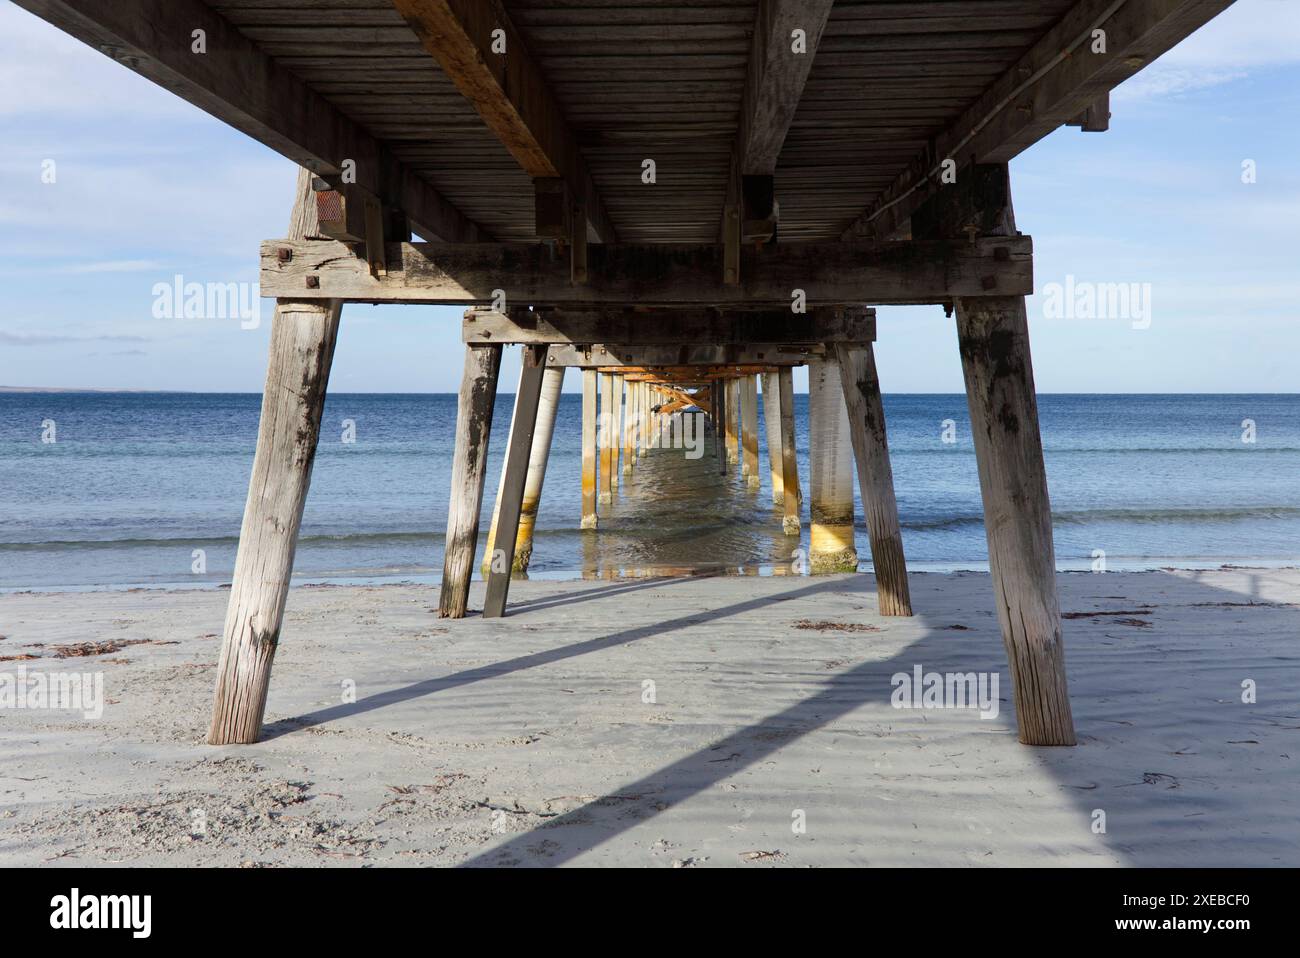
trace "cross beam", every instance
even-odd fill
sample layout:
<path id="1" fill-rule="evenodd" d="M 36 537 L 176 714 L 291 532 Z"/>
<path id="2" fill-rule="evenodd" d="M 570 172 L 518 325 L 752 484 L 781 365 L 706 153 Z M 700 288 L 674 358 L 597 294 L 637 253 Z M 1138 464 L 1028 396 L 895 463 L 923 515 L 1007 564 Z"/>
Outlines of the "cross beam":
<path id="1" fill-rule="evenodd" d="M 294 299 L 329 299 L 357 302 L 401 302 L 464 305 L 491 303 L 505 295 L 511 302 L 535 305 L 754 306 L 790 307 L 801 303 L 941 304 L 959 297 L 1032 294 L 1032 240 L 1027 235 L 964 240 L 778 245 L 742 250 L 741 280 L 732 286 L 720 283 L 726 251 L 723 245 L 595 245 L 589 251 L 588 280 L 583 286 L 572 283 L 570 265 L 544 244 L 389 244 L 386 250 L 387 273 L 375 276 L 347 245 L 339 242 L 273 240 L 261 244 L 261 295 Z"/>
<path id="2" fill-rule="evenodd" d="M 825 347 L 819 344 L 787 345 L 768 343 L 757 343 L 746 346 L 706 344 L 678 345 L 618 345 L 599 344 L 587 346 L 562 344 L 551 345 L 547 354 L 547 366 L 595 368 L 631 367 L 635 368 L 745 365 L 798 366 L 807 363 L 810 357 L 824 356 Z"/>
<path id="3" fill-rule="evenodd" d="M 739 207 L 741 237 L 746 240 L 765 240 L 772 237 L 778 216 L 773 179 L 780 153 L 797 109 L 833 0 L 760 0 L 754 26 L 736 140 L 732 150 L 726 204 Z"/>
<path id="4" fill-rule="evenodd" d="M 560 106 L 552 94 L 539 65 L 527 49 L 522 36 L 498 0 L 392 0 L 423 45 L 524 170 L 534 178 L 564 180 L 574 201 L 581 204 L 594 241 L 615 243 L 617 236 Z"/>
<path id="5" fill-rule="evenodd" d="M 708 309 L 683 309 L 651 313 L 628 310 L 588 310 L 550 309 L 512 315 L 488 309 L 467 309 L 461 333 L 466 344 L 511 343 L 575 346 L 585 350 L 597 343 L 624 356 L 633 354 L 629 347 L 655 347 L 689 353 L 692 349 L 761 349 L 761 343 L 784 344 L 773 349 L 839 342 L 870 342 L 875 340 L 875 310 L 864 307 L 818 308 L 807 314 L 795 314 L 788 310 L 720 311 Z M 607 365 L 650 364 L 616 358 Z"/>

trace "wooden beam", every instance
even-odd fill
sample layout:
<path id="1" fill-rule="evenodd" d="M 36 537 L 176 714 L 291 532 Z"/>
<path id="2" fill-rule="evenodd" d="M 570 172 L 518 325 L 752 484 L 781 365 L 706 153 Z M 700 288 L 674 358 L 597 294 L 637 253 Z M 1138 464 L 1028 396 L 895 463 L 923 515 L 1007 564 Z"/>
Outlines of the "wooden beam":
<path id="1" fill-rule="evenodd" d="M 1109 123 L 1111 115 L 1110 106 L 1110 95 L 1108 91 L 1092 103 L 1079 115 L 1069 121 L 1066 125 L 1079 127 L 1084 132 L 1105 132 L 1109 130 Z"/>
<path id="2" fill-rule="evenodd" d="M 1027 295 L 1033 292 L 1032 239 L 1026 235 L 961 241 L 776 245 L 742 251 L 742 278 L 737 286 L 721 284 L 722 248 L 717 245 L 593 245 L 589 251 L 589 281 L 584 286 L 571 284 L 568 263 L 552 258 L 544 244 L 389 244 L 386 275 L 377 277 L 342 243 L 274 240 L 262 244 L 260 281 L 262 295 L 288 298 L 468 305 L 490 303 L 504 292 L 511 301 L 536 305 L 791 307 L 793 290 L 803 290 L 807 305 L 946 303 L 959 296 Z"/>
<path id="3" fill-rule="evenodd" d="M 617 236 L 559 104 L 550 91 L 544 75 L 499 0 L 391 0 L 424 46 L 519 164 L 531 177 L 563 178 L 576 202 L 583 205 L 593 240 L 608 243 L 616 242 Z"/>
<path id="4" fill-rule="evenodd" d="M 1005 72 L 953 123 L 933 139 L 932 147 L 917 156 L 869 209 L 844 232 L 843 239 L 884 238 L 905 233 L 912 211 L 925 199 L 945 160 L 953 160 L 958 177 L 971 163 L 1004 163 L 1070 120 L 1232 4 L 1230 0 L 1079 0 L 1013 67 Z M 1094 52 L 1096 28 L 1105 31 L 1105 52 Z"/>
<path id="5" fill-rule="evenodd" d="M 875 309 L 859 306 L 823 307 L 806 314 L 795 314 L 787 310 L 720 310 L 705 308 L 684 308 L 647 312 L 619 309 L 545 309 L 528 314 L 527 322 L 520 322 L 509 314 L 485 308 L 470 308 L 464 315 L 462 335 L 465 342 L 527 343 L 571 346 L 582 350 L 602 348 L 616 352 L 620 357 L 602 365 L 686 365 L 695 361 L 687 357 L 665 363 L 622 357 L 657 354 L 648 347 L 671 348 L 688 357 L 719 349 L 740 355 L 769 343 L 784 350 L 803 349 L 821 353 L 827 343 L 875 341 Z M 720 364 L 743 361 L 724 359 Z"/>
<path id="6" fill-rule="evenodd" d="M 379 141 L 265 53 L 236 27 L 200 0 L 18 0 L 18 5 L 320 176 L 333 179 L 342 173 L 345 160 L 354 161 L 357 187 L 404 210 L 421 236 L 453 242 L 477 242 L 492 237 L 464 215 L 425 180 L 392 159 Z M 207 52 L 198 56 L 191 51 L 191 33 L 201 29 L 206 33 Z"/>
<path id="7" fill-rule="evenodd" d="M 638 372 L 628 372 L 628 367 L 619 366 L 601 370 L 623 375 L 630 381 L 656 384 L 669 383 L 706 383 L 716 379 L 730 379 L 740 376 L 765 374 L 789 367 L 780 367 L 764 365 L 729 365 L 716 367 L 704 366 L 690 366 L 643 368 Z"/>
<path id="8" fill-rule="evenodd" d="M 581 346 L 559 344 L 548 347 L 547 366 L 584 368 L 637 367 L 722 366 L 733 365 L 803 365 L 812 356 L 820 355 L 824 350 L 815 346 L 799 346 L 772 344 L 671 346 L 667 345 L 631 346 L 616 347 L 604 345 Z"/>
<path id="9" fill-rule="evenodd" d="M 524 356 L 514 412 L 510 437 L 505 459 L 497 535 L 487 577 L 483 614 L 485 618 L 504 616 L 514 559 L 545 370 L 541 347 L 523 347 Z"/>
<path id="10" fill-rule="evenodd" d="M 746 86 L 743 95 L 735 157 L 741 174 L 774 174 L 783 144 L 797 108 L 834 0 L 759 0 L 748 65 Z"/>
<path id="11" fill-rule="evenodd" d="M 777 211 L 772 185 L 780 153 L 798 106 L 834 0 L 759 0 L 752 36 L 736 141 L 733 147 L 726 201 L 729 208 L 736 208 L 743 223 L 742 234 L 746 241 L 770 239 L 776 229 Z"/>

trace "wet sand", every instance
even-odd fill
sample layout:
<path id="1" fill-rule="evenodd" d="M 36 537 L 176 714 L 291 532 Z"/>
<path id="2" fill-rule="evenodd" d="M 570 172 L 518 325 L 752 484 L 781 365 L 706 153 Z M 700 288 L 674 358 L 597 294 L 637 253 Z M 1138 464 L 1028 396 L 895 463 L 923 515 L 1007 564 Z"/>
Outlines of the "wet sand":
<path id="1" fill-rule="evenodd" d="M 0 595 L 0 670 L 102 672 L 107 705 L 98 720 L 65 711 L 0 709 L 0 865 L 599 865 L 740 867 L 830 865 L 1300 865 L 1300 570 L 1225 570 L 1060 576 L 1078 748 L 1034 749 L 1016 743 L 1009 678 L 986 574 L 913 575 L 914 619 L 880 618 L 869 576 L 695 578 L 514 584 L 514 613 L 504 620 L 438 620 L 429 586 L 303 587 L 292 593 L 272 683 L 263 743 L 215 749 L 204 744 L 225 591 Z M 984 720 L 975 709 L 894 709 L 892 675 L 923 671 L 1000 673 L 1000 715 Z M 1258 688 L 1254 705 L 1241 701 L 1245 679 Z"/>

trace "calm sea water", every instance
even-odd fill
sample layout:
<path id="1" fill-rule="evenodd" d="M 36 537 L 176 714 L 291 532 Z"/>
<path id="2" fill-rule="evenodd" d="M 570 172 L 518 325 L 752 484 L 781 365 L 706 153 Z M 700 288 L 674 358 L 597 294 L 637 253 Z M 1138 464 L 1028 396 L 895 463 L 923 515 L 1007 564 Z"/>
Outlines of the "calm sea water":
<path id="1" fill-rule="evenodd" d="M 256 434 L 260 396 L 249 394 L 0 393 L 0 589 L 217 585 L 230 580 Z M 1088 568 L 1102 549 L 1110 569 L 1237 564 L 1300 564 L 1300 396 L 1048 395 L 1040 403 L 1060 568 Z M 456 409 L 455 395 L 330 395 L 295 567 L 303 581 L 375 579 L 436 580 L 441 567 Z M 762 490 L 749 492 L 734 475 L 719 477 L 710 440 L 701 459 L 687 459 L 681 450 L 657 449 L 641 462 L 594 534 L 579 531 L 580 396 L 564 395 L 545 484 L 531 575 L 542 576 L 602 575 L 703 568 L 760 572 L 787 563 L 799 543 L 781 534 L 779 513 L 772 508 L 764 448 Z M 987 568 L 979 491 L 964 397 L 957 395 L 897 395 L 885 401 L 906 552 L 913 569 Z M 499 397 L 485 509 L 489 514 L 513 401 Z M 807 490 L 806 396 L 797 396 L 801 476 Z M 356 442 L 343 443 L 344 420 L 355 421 Z M 195 550 L 204 550 L 207 572 L 193 573 Z M 41 442 L 45 420 L 54 421 L 56 442 Z M 954 420 L 956 443 L 943 442 L 944 420 Z M 1243 420 L 1254 421 L 1256 442 L 1243 442 Z M 860 528 L 857 547 L 868 568 L 869 547 Z"/>

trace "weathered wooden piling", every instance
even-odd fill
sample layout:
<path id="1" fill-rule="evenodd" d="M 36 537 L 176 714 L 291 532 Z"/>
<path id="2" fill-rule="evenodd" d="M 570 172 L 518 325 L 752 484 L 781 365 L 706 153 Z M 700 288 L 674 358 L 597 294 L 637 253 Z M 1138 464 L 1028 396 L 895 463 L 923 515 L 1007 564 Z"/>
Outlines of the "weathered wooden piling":
<path id="1" fill-rule="evenodd" d="M 533 548 L 534 530 L 538 513 L 564 376 L 563 367 L 549 367 L 544 371 L 532 445 L 528 463 L 512 566 L 513 572 L 527 572 Z M 481 571 L 486 575 L 490 571 L 507 473 L 503 467 L 501 474 Z M 512 435 L 516 417 L 512 417 Z"/>
<path id="2" fill-rule="evenodd" d="M 750 374 L 740 378 L 739 383 L 742 400 L 741 415 L 743 463 L 742 472 L 750 488 L 757 489 L 761 483 L 758 464 L 758 405 L 757 380 L 754 375 Z"/>
<path id="3" fill-rule="evenodd" d="M 638 384 L 625 381 L 623 408 L 623 418 L 621 430 L 622 442 L 622 465 L 621 470 L 624 475 L 630 475 L 633 471 L 635 460 L 634 448 L 635 416 L 635 391 Z"/>
<path id="4" fill-rule="evenodd" d="M 768 454 L 769 468 L 769 475 L 773 505 L 781 508 L 784 504 L 784 492 L 781 437 L 779 372 L 762 373 L 762 398 L 765 440 Z"/>
<path id="5" fill-rule="evenodd" d="M 740 431 L 741 401 L 738 377 L 727 378 L 723 385 L 726 396 L 726 456 L 728 465 L 738 465 L 740 461 L 740 444 L 741 440 Z"/>
<path id="6" fill-rule="evenodd" d="M 614 410 L 615 378 L 612 374 L 601 374 L 599 427 L 597 431 L 597 446 L 599 451 L 600 469 L 598 485 L 600 504 L 612 503 L 615 486 L 614 478 L 617 450 L 615 426 L 616 418 Z"/>
<path id="7" fill-rule="evenodd" d="M 217 745 L 255 742 L 260 736 L 273 661 L 278 644 L 301 520 L 312 471 L 341 310 L 339 302 L 300 303 L 278 299 L 272 324 L 269 357 L 256 448 L 224 627 L 208 743 Z M 288 235 L 297 240 L 317 234 L 316 209 L 309 173 L 300 170 Z"/>
<path id="8" fill-rule="evenodd" d="M 782 469 L 783 505 L 783 530 L 788 537 L 800 535 L 802 494 L 798 476 L 798 469 L 792 369 L 785 367 L 778 372 Z"/>
<path id="9" fill-rule="evenodd" d="M 487 464 L 488 451 L 502 349 L 500 345 L 483 346 L 472 344 L 466 346 L 466 355 L 458 401 L 458 420 L 452 467 L 452 481 L 439 609 L 439 617 L 460 618 L 466 614 L 477 544 Z"/>
<path id="10" fill-rule="evenodd" d="M 912 616 L 911 599 L 887 441 L 883 406 L 872 346 L 867 343 L 860 346 L 838 344 L 834 347 L 844 394 L 877 586 L 879 610 L 883 616 Z"/>
<path id="11" fill-rule="evenodd" d="M 584 369 L 583 374 L 581 444 L 581 529 L 596 529 L 598 524 L 597 507 L 597 435 L 598 431 L 597 374 L 596 369 Z"/>
<path id="12" fill-rule="evenodd" d="M 854 539 L 853 466 L 847 415 L 837 362 L 818 358 L 809 362 L 810 535 L 809 566 L 813 573 L 856 571 L 858 559 Z"/>
<path id="13" fill-rule="evenodd" d="M 725 381 L 716 381 L 712 384 L 716 392 L 715 409 L 715 450 L 718 461 L 718 471 L 721 476 L 727 473 L 730 414 L 728 408 L 728 392 Z"/>
<path id="14" fill-rule="evenodd" d="M 1035 745 L 1074 745 L 1075 737 L 1064 660 L 1050 508 L 1034 388 L 1025 305 L 1022 297 L 959 300 L 956 305 L 959 341 L 985 516 L 985 528 L 998 615 L 1009 659 L 1020 741 Z"/>
<path id="15" fill-rule="evenodd" d="M 545 347 L 525 346 L 511 432 L 504 463 L 499 515 L 498 540 L 493 549 L 486 585 L 483 614 L 486 618 L 504 616 L 513 564 L 541 397 L 545 368 Z"/>
<path id="16" fill-rule="evenodd" d="M 621 456 L 623 448 L 623 432 L 625 416 L 625 405 L 624 400 L 625 388 L 624 377 L 616 373 L 611 375 L 612 383 L 612 406 L 610 410 L 608 440 L 611 458 L 609 480 L 611 492 L 616 491 L 620 484 L 621 474 Z"/>

